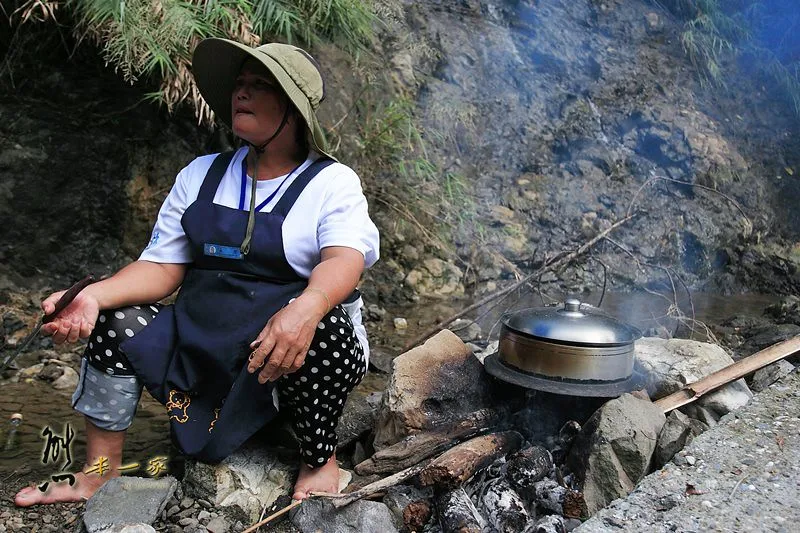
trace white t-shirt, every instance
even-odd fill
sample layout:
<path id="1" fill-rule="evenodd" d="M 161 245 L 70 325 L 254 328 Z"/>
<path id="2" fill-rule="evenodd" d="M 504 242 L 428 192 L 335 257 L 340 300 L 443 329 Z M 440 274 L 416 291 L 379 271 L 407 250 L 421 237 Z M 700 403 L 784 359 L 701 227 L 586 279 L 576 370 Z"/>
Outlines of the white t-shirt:
<path id="1" fill-rule="evenodd" d="M 371 267 L 379 258 L 379 233 L 368 213 L 367 201 L 363 193 L 359 177 L 351 168 L 339 163 L 333 163 L 324 169 L 308 183 L 287 215 L 282 227 L 284 250 L 287 261 L 299 276 L 307 279 L 320 260 L 320 250 L 325 247 L 340 246 L 356 249 L 364 255 L 365 267 Z M 178 174 L 174 185 L 161 207 L 150 242 L 138 259 L 159 263 L 189 263 L 193 261 L 188 240 L 181 224 L 183 213 L 197 198 L 205 176 L 217 154 L 197 157 Z M 240 207 L 242 162 L 247 153 L 247 148 L 239 148 L 221 180 L 213 203 L 236 209 Z M 312 152 L 304 163 L 290 174 L 273 179 L 258 181 L 256 185 L 256 206 L 280 188 L 278 192 L 260 212 L 270 212 L 291 184 L 320 155 Z M 363 303 L 360 298 L 357 302 L 345 306 L 367 355 L 369 350 L 360 310 Z M 252 179 L 247 175 L 245 186 L 243 206 L 245 211 L 249 209 Z"/>

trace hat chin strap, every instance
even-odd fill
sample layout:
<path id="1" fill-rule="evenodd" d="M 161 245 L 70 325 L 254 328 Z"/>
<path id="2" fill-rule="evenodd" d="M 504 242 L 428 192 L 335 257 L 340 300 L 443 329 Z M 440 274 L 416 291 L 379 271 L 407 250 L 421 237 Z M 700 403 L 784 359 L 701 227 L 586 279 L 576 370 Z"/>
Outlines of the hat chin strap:
<path id="1" fill-rule="evenodd" d="M 288 122 L 290 107 L 291 103 L 287 103 L 287 106 L 280 124 L 274 133 L 266 141 L 259 145 L 247 142 L 254 150 L 256 159 L 251 188 L 251 195 L 248 219 L 245 237 L 240 246 L 240 252 L 243 256 L 249 254 L 254 229 L 255 217 L 256 191 L 258 178 L 259 158 L 261 155 L 266 153 L 266 148 L 281 132 Z"/>

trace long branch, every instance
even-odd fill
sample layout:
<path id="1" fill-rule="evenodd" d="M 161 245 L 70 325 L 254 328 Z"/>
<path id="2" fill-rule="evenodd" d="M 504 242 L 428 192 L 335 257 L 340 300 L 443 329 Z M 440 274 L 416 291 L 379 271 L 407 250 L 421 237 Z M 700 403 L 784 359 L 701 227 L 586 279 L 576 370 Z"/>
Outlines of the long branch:
<path id="1" fill-rule="evenodd" d="M 527 283 L 532 279 L 571 263 L 574 259 L 584 254 L 596 244 L 617 228 L 634 218 L 639 213 L 633 213 L 620 220 L 585 243 L 577 249 L 564 255 L 559 256 L 539 269 L 513 284 L 503 289 L 497 291 L 440 322 L 411 341 L 407 343 L 405 349 L 415 346 L 443 328 L 453 321 L 497 298 L 510 292 Z"/>

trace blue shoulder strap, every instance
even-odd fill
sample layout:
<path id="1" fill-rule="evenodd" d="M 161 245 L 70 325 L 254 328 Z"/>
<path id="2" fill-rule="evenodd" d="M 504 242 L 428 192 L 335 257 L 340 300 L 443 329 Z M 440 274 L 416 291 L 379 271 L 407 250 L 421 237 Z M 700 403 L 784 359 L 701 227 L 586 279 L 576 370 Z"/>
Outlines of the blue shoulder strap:
<path id="1" fill-rule="evenodd" d="M 280 214 L 286 216 L 300 195 L 307 185 L 317 174 L 330 165 L 335 162 L 331 159 L 323 156 L 316 160 L 307 168 L 291 183 L 286 191 L 281 197 L 271 212 L 276 214 Z"/>
<path id="2" fill-rule="evenodd" d="M 236 152 L 233 151 L 219 153 L 212 163 L 207 172 L 200 190 L 197 199 L 202 201 L 213 202 L 217 190 L 222 179 Z"/>

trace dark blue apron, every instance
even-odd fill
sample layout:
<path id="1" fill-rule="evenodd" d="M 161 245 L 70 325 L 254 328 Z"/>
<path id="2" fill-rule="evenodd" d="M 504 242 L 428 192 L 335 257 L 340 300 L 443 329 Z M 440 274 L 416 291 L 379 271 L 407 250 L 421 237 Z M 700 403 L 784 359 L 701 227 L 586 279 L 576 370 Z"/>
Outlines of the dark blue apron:
<path id="1" fill-rule="evenodd" d="M 256 375 L 246 372 L 246 361 L 252 350 L 248 347 L 272 316 L 306 288 L 308 280 L 299 276 L 289 264 L 284 253 L 281 224 L 309 181 L 334 161 L 323 157 L 313 163 L 292 182 L 271 212 L 257 212 L 250 251 L 245 257 L 237 253 L 247 226 L 248 212 L 215 204 L 212 200 L 234 154 L 230 152 L 218 155 L 205 177 L 196 201 L 188 207 L 182 218 L 182 225 L 190 243 L 194 261 L 187 272 L 174 306 L 166 306 L 145 329 L 123 343 L 122 347 L 134 370 L 153 397 L 167 406 L 174 439 L 184 452 L 205 461 L 214 462 L 222 460 L 277 414 L 272 383 L 259 384 Z"/>

